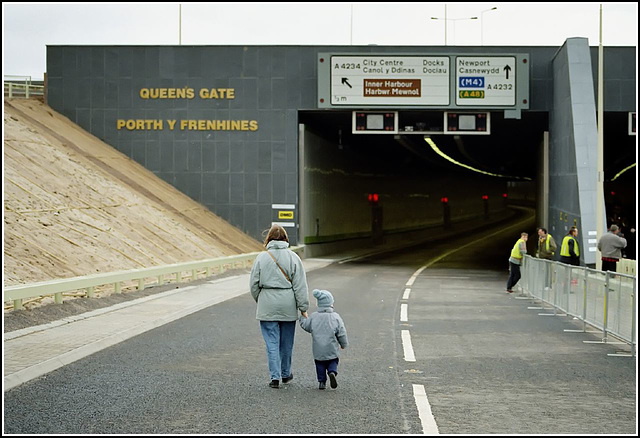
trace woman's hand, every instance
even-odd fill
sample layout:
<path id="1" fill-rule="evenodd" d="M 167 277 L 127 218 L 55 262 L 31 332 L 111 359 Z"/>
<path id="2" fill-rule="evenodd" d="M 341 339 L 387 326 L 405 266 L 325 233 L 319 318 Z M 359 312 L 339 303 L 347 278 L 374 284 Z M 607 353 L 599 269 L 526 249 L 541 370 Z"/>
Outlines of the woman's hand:
<path id="1" fill-rule="evenodd" d="M 304 312 L 301 311 L 301 315 L 305 317 L 306 318 L 308 318 L 308 315 L 306 311 Z"/>

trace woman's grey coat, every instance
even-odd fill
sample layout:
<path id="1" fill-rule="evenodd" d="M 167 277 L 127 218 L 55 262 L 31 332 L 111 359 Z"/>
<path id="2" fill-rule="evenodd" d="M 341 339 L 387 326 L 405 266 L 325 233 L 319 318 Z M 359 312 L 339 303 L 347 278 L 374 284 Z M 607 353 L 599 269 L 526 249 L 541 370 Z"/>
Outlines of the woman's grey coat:
<path id="1" fill-rule="evenodd" d="M 278 263 L 287 274 L 292 281 L 291 283 L 287 280 L 270 255 L 264 252 L 257 256 L 252 268 L 250 276 L 250 287 L 251 295 L 257 303 L 256 319 L 263 321 L 296 321 L 298 317 L 298 310 L 305 313 L 309 307 L 308 288 L 304 268 L 298 255 L 288 249 L 289 243 L 282 241 L 270 241 L 266 248 L 274 256 Z"/>
<path id="2" fill-rule="evenodd" d="M 339 314 L 334 312 L 333 308 L 329 307 L 321 307 L 308 318 L 300 315 L 300 325 L 306 331 L 312 333 L 312 348 L 314 359 L 320 361 L 331 360 L 339 357 L 339 347 L 346 348 L 348 345 L 347 333 L 342 319 Z"/>

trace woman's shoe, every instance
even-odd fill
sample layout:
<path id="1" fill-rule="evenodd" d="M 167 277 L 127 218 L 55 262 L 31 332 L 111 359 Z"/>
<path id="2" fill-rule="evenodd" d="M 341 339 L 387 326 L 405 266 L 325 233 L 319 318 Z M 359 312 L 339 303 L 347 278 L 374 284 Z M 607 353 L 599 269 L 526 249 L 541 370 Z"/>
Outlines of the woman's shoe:
<path id="1" fill-rule="evenodd" d="M 326 387 L 326 381 L 322 381 L 324 382 L 319 382 L 319 390 L 324 390 Z"/>
<path id="2" fill-rule="evenodd" d="M 289 377 L 283 378 L 282 379 L 282 383 L 284 384 L 289 383 L 292 379 L 293 381 L 293 373 L 291 373 Z"/>
<path id="3" fill-rule="evenodd" d="M 273 380 L 269 383 L 269 387 L 274 388 L 279 388 L 279 380 Z"/>

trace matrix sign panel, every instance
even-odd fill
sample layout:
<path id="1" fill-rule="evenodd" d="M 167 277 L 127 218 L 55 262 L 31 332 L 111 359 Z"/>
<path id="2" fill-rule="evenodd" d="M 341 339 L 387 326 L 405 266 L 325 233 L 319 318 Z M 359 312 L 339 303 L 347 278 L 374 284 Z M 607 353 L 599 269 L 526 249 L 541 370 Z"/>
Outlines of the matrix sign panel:
<path id="1" fill-rule="evenodd" d="M 449 83 L 449 57 L 443 56 L 330 56 L 331 85 L 331 105 L 359 106 L 376 105 L 394 106 L 413 105 L 449 105 L 450 88 Z"/>
<path id="2" fill-rule="evenodd" d="M 516 57 L 508 57 L 474 56 L 464 57 L 458 56 L 456 60 L 456 105 L 477 107 L 488 106 L 514 106 L 516 102 Z"/>

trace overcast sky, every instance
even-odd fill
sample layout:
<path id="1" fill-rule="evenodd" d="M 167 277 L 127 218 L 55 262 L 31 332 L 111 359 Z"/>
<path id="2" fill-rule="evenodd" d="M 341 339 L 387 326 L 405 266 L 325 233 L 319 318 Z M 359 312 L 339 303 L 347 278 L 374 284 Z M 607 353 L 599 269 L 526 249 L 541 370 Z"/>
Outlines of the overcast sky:
<path id="1" fill-rule="evenodd" d="M 445 44 L 445 3 L 439 3 L 194 3 L 183 3 L 182 8 L 182 45 L 387 45 L 440 46 Z M 178 3 L 145 4 L 31 4 L 3 3 L 3 75 L 28 75 L 41 80 L 46 67 L 46 45 L 177 45 L 179 40 Z M 561 46 L 568 37 L 587 37 L 591 46 L 599 44 L 599 3 L 447 3 L 447 45 L 472 46 L 488 45 L 497 46 Z M 638 22 L 638 3 L 603 3 L 603 45 L 608 46 L 637 46 Z"/>

